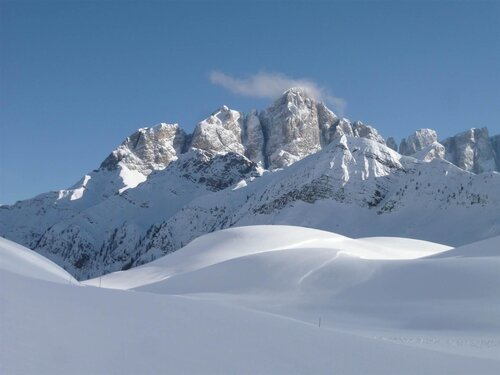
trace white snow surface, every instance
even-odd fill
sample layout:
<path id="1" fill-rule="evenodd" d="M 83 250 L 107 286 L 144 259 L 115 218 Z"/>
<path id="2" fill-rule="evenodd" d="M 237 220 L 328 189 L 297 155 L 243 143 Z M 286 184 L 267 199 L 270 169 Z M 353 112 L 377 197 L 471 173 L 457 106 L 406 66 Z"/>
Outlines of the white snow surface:
<path id="1" fill-rule="evenodd" d="M 367 259 L 411 259 L 431 255 L 451 249 L 451 247 L 426 241 L 392 237 L 383 237 L 360 239 L 354 239 L 326 231 L 300 227 L 279 225 L 268 226 L 264 225 L 232 228 L 208 234 L 194 240 L 180 251 L 175 252 L 150 263 L 125 271 L 115 272 L 101 277 L 86 281 L 85 284 L 97 286 L 99 282 L 104 282 L 107 288 L 126 289 L 131 289 L 161 281 L 176 275 L 194 271 L 239 258 L 267 252 L 296 249 L 309 249 L 302 251 L 311 253 L 318 249 L 328 249 L 327 253 L 332 256 L 347 255 Z"/>
<path id="2" fill-rule="evenodd" d="M 449 251 L 437 254 L 435 257 L 487 257 L 498 256 L 500 252 L 500 235 L 495 237 L 491 238 L 466 245 L 453 249 L 453 251 Z"/>
<path id="3" fill-rule="evenodd" d="M 72 283 L 77 284 L 78 282 L 66 271 L 53 262 L 39 254 L 23 246 L 4 238 L 0 237 L 0 271 L 13 273 L 19 275 L 39 280 L 43 280 L 58 283 Z"/>
<path id="4" fill-rule="evenodd" d="M 1 267 L 0 374 L 140 374 L 157 373 L 188 374 L 367 374 L 496 374 L 500 368 L 500 254 L 497 237 L 456 249 L 426 241 L 385 237 L 354 239 L 324 231 L 290 226 L 254 226 L 229 229 L 202 236 L 178 251 L 141 267 L 108 275 L 76 285 L 67 283 L 67 274 L 40 256 L 26 260 L 30 251 L 4 240 L 0 242 Z M 40 280 L 47 273 L 58 275 L 52 280 Z"/>

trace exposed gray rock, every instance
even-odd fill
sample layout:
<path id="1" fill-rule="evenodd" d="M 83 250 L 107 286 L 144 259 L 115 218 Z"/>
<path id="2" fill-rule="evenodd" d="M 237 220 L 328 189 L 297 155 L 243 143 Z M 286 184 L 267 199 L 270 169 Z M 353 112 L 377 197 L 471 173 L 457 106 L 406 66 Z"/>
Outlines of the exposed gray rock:
<path id="1" fill-rule="evenodd" d="M 495 135 L 497 136 L 493 136 L 490 138 L 490 142 L 492 146 L 494 154 L 495 154 L 495 158 L 497 169 L 495 170 L 500 171 L 500 135 Z"/>
<path id="2" fill-rule="evenodd" d="M 499 170 L 496 160 L 496 154 L 494 150 L 494 146 L 489 137 L 487 128 L 473 128 L 461 133 L 460 133 L 441 142 L 445 147 L 446 151 L 445 158 L 462 169 L 475 173 Z"/>
<path id="3" fill-rule="evenodd" d="M 208 118 L 198 124 L 191 138 L 190 147 L 219 153 L 234 152 L 244 155 L 254 162 L 264 167 L 272 170 L 286 167 L 303 158 L 318 151 L 323 147 L 343 135 L 367 138 L 385 144 L 384 140 L 373 127 L 357 122 L 353 124 L 347 119 L 340 119 L 322 103 L 315 100 L 304 90 L 299 88 L 291 88 L 275 101 L 272 106 L 261 112 L 253 111 L 246 116 L 240 112 L 232 110 L 224 106 Z"/>
<path id="4" fill-rule="evenodd" d="M 260 121 L 257 111 L 253 110 L 245 117 L 244 138 L 245 156 L 254 162 L 263 167 L 265 162 L 264 150 L 265 142 L 263 130 Z"/>
<path id="5" fill-rule="evenodd" d="M 298 89 L 290 89 L 271 106 L 260 114 L 260 119 L 263 127 L 266 140 L 265 150 L 266 160 L 266 166 L 271 169 L 287 167 L 295 162 L 312 153 L 319 151 L 321 147 L 320 129 L 326 124 L 319 124 L 317 105 L 318 103 L 308 96 L 304 90 Z"/>
<path id="6" fill-rule="evenodd" d="M 384 140 L 374 128 L 361 122 L 352 123 L 344 118 L 340 119 L 322 103 L 315 100 L 308 95 L 306 91 L 299 88 L 293 88 L 286 91 L 272 106 L 260 113 L 260 119 L 264 132 L 266 142 L 264 150 L 264 154 L 266 161 L 266 167 L 270 169 L 284 168 L 303 158 L 320 150 L 321 148 L 344 135 L 366 138 L 385 144 Z"/>
<path id="7" fill-rule="evenodd" d="M 243 155 L 245 152 L 242 142 L 242 131 L 244 119 L 243 115 L 239 111 L 230 110 L 227 106 L 223 106 L 220 110 L 216 112 L 209 117 L 198 124 L 193 133 L 190 147 L 208 151 L 221 152 L 235 152 Z"/>
<path id="8" fill-rule="evenodd" d="M 403 155 L 412 155 L 432 144 L 437 141 L 437 134 L 435 130 L 430 129 L 426 128 L 422 128 L 414 132 L 413 134 L 402 140 L 399 149 L 399 153 Z"/>
<path id="9" fill-rule="evenodd" d="M 425 161 L 430 161 L 434 159 L 444 159 L 445 157 L 445 147 L 441 144 L 439 142 L 435 142 L 425 147 L 411 156 L 417 159 Z"/>
<path id="10" fill-rule="evenodd" d="M 143 174 L 147 175 L 153 170 L 163 169 L 171 162 L 177 159 L 179 154 L 183 151 L 186 139 L 186 135 L 178 124 L 167 124 L 163 123 L 153 127 L 140 129 L 129 137 L 103 161 L 100 168 L 104 168 L 109 170 L 117 168 L 118 163 L 123 163 L 131 170 L 136 170 Z"/>
<path id="11" fill-rule="evenodd" d="M 398 147 L 396 142 L 394 138 L 393 137 L 389 137 L 386 142 L 386 144 L 387 146 L 395 151 L 398 151 Z"/>
<path id="12" fill-rule="evenodd" d="M 339 138 L 343 135 L 353 136 L 352 129 L 351 125 L 349 121 L 345 119 L 340 119 L 322 103 L 318 103 L 316 107 L 318 116 L 318 126 L 320 126 L 321 132 L 321 138 L 322 146 L 326 145 L 330 143 L 335 139 Z"/>
<path id="13" fill-rule="evenodd" d="M 333 134 L 333 137 L 330 138 L 328 143 L 330 143 L 336 139 L 339 138 L 344 135 L 347 136 L 355 136 L 351 122 L 348 119 L 344 118 L 340 118 L 330 129 L 330 134 Z"/>
<path id="14" fill-rule="evenodd" d="M 381 135 L 380 135 L 376 129 L 359 121 L 357 121 L 352 124 L 353 132 L 354 136 L 358 137 L 363 138 L 369 139 L 385 145 L 385 141 Z"/>

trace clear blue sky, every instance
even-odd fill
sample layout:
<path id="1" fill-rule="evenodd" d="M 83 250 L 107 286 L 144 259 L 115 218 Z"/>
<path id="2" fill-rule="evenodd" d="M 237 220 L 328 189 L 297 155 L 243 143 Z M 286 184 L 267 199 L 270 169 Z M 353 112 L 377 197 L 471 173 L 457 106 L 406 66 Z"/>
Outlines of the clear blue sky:
<path id="1" fill-rule="evenodd" d="M 306 78 L 346 101 L 345 116 L 353 120 L 361 120 L 374 126 L 385 136 L 403 137 L 420 127 L 433 127 L 442 138 L 472 127 L 488 126 L 491 134 L 500 134 L 500 2 L 255 2 L 179 2 L 67 1 L 5 2 L 0 1 L 0 203 L 10 203 L 42 192 L 68 187 L 99 164 L 124 138 L 138 128 L 162 122 L 179 122 L 188 132 L 201 120 L 223 104 L 242 111 L 267 107 L 271 99 L 239 95 L 211 82 L 209 76 L 214 70 L 241 80 L 259 73 L 279 74 L 295 79 Z"/>

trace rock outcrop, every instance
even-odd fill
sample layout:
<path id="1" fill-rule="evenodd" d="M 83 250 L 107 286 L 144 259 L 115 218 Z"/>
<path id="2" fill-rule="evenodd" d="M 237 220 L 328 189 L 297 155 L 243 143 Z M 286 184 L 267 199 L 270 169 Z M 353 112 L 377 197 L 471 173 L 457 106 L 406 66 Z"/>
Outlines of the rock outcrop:
<path id="1" fill-rule="evenodd" d="M 394 138 L 393 137 L 389 137 L 386 142 L 386 145 L 390 148 L 395 151 L 398 151 L 398 146 Z"/>
<path id="2" fill-rule="evenodd" d="M 399 153 L 403 155 L 412 155 L 416 153 L 438 141 L 436 131 L 428 128 L 424 128 L 416 131 L 411 135 L 401 141 L 399 148 Z"/>
<path id="3" fill-rule="evenodd" d="M 446 149 L 445 158 L 462 169 L 475 173 L 479 173 L 491 171 L 500 171 L 500 166 L 497 162 L 498 159 L 497 152 L 496 138 L 490 140 L 487 128 L 473 128 L 461 133 L 460 133 L 441 142 Z"/>
<path id="4" fill-rule="evenodd" d="M 100 167 L 110 170 L 117 168 L 119 163 L 125 164 L 129 170 L 135 170 L 147 176 L 151 171 L 165 168 L 171 162 L 177 159 L 180 154 L 184 151 L 186 140 L 186 133 L 176 124 L 167 124 L 164 123 L 148 128 L 142 128 L 130 136 L 115 150 L 104 160 Z"/>

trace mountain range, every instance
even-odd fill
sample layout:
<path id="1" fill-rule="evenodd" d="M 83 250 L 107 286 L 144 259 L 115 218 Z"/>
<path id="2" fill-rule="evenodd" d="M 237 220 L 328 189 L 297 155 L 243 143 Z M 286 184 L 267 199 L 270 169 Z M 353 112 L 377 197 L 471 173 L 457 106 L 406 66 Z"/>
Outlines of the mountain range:
<path id="1" fill-rule="evenodd" d="M 441 141 L 433 129 L 421 128 L 398 144 L 393 138 L 384 139 L 372 126 L 339 117 L 303 90 L 294 88 L 288 90 L 267 109 L 244 114 L 224 106 L 197 125 L 192 134 L 185 133 L 178 124 L 160 124 L 150 128 L 142 128 L 130 136 L 94 170 L 68 189 L 46 193 L 11 205 L 0 206 L 0 235 L 30 248 L 59 264 L 80 280 L 141 265 L 180 248 L 202 234 L 229 227 L 256 224 L 289 224 L 328 230 L 354 237 L 379 236 L 403 236 L 456 246 L 500 235 L 500 135 L 490 137 L 486 128 L 469 130 Z"/>

